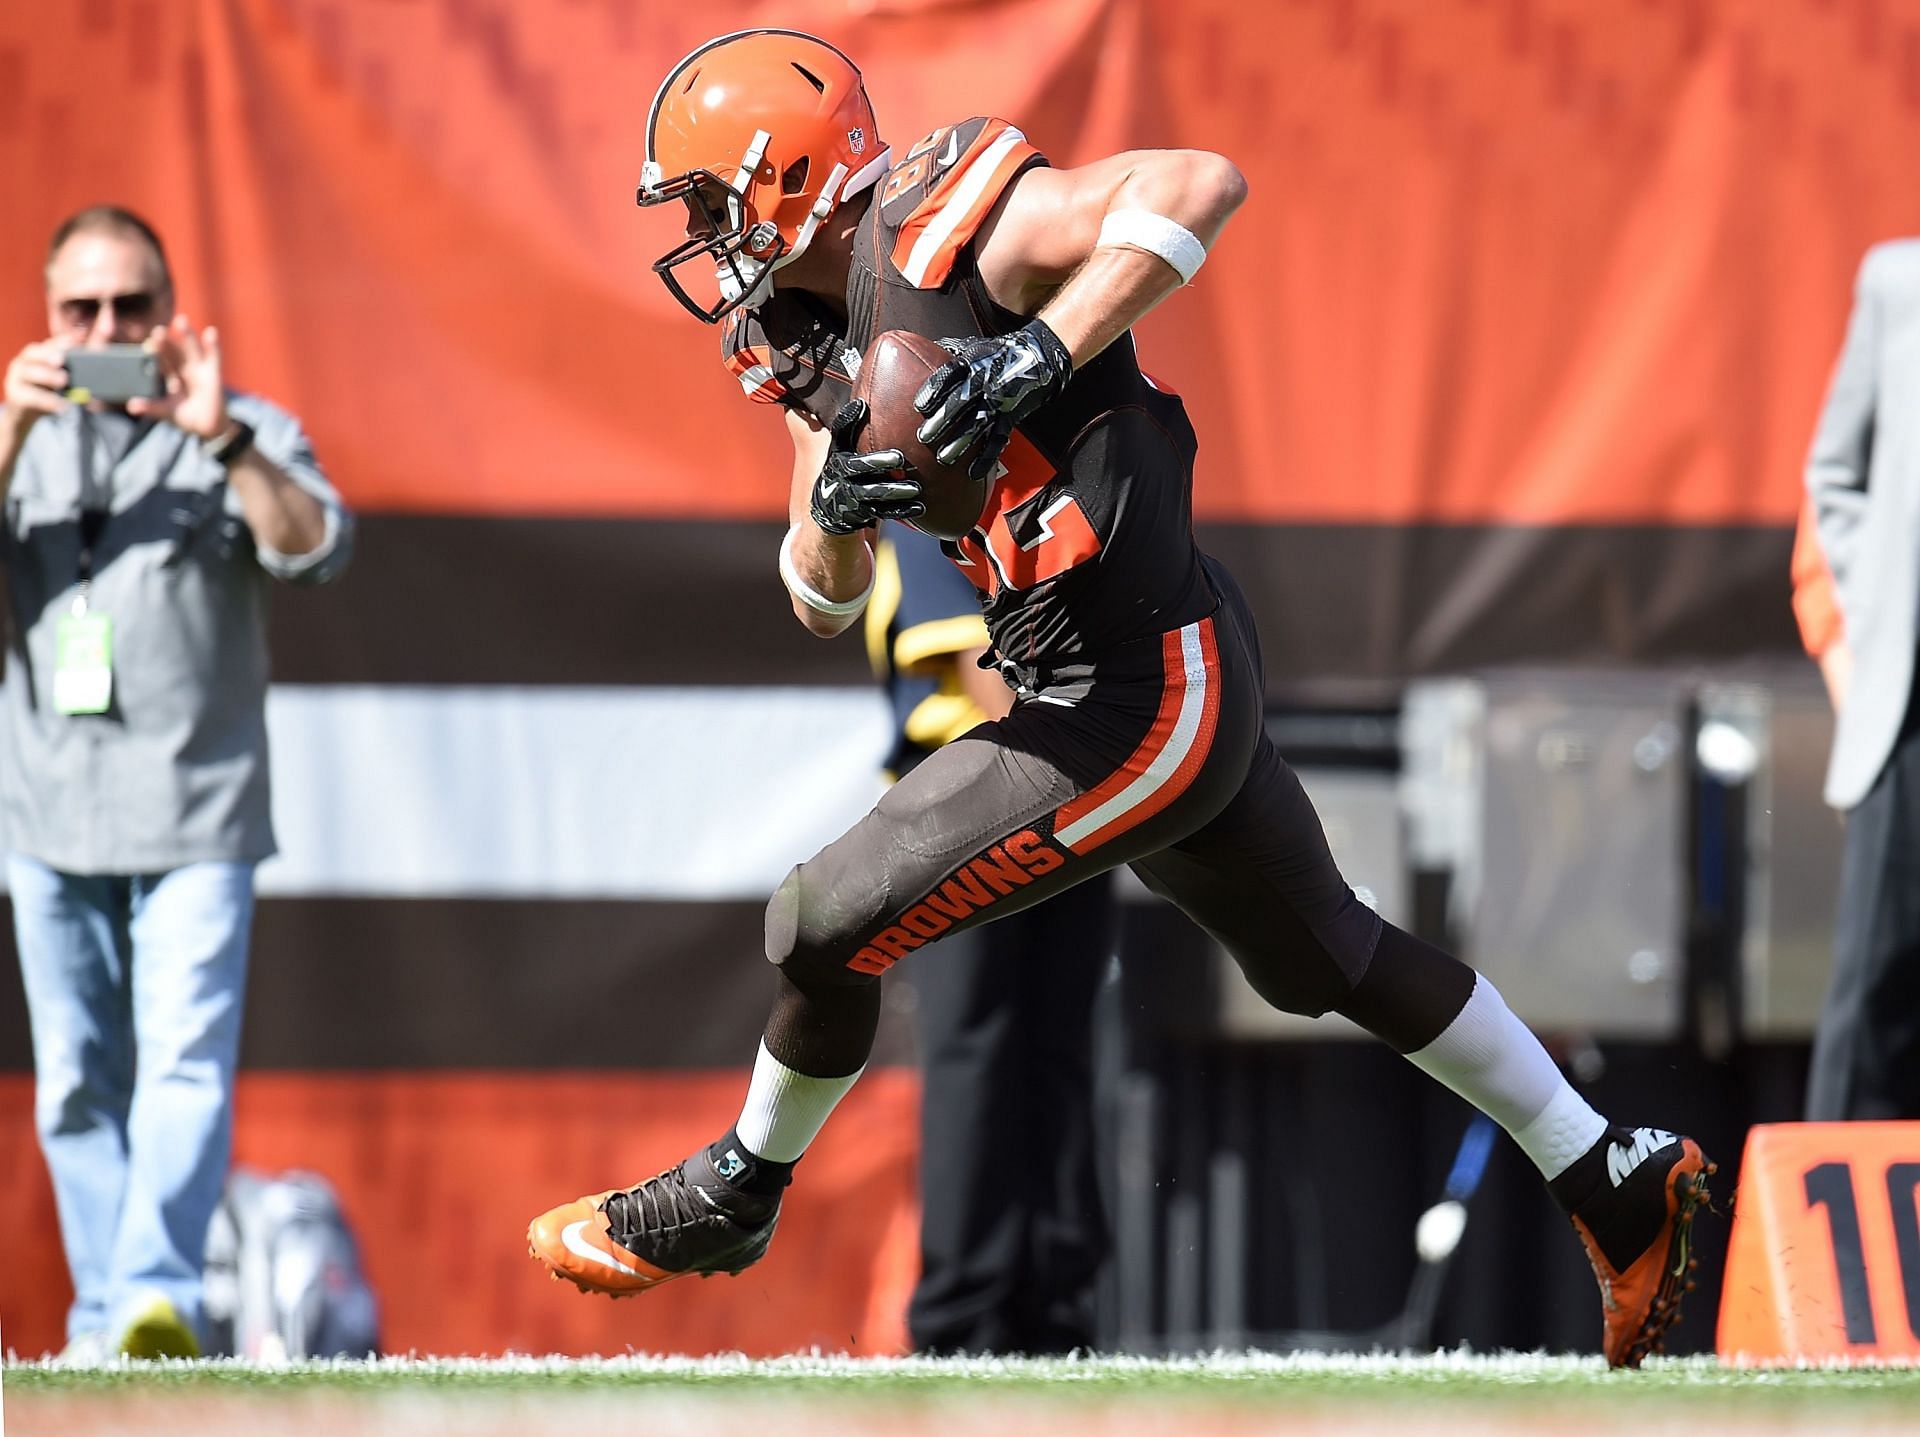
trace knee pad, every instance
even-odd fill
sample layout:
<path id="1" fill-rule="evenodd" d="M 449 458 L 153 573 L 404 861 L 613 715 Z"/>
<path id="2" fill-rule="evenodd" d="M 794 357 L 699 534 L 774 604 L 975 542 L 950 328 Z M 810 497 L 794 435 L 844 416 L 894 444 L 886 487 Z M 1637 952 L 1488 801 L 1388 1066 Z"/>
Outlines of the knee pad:
<path id="1" fill-rule="evenodd" d="M 876 981 L 876 975 L 848 968 L 848 961 L 858 949 L 855 920 L 846 903 L 837 899 L 830 885 L 811 879 L 804 864 L 794 867 L 771 896 L 765 915 L 766 956 L 796 987 L 857 985 Z"/>

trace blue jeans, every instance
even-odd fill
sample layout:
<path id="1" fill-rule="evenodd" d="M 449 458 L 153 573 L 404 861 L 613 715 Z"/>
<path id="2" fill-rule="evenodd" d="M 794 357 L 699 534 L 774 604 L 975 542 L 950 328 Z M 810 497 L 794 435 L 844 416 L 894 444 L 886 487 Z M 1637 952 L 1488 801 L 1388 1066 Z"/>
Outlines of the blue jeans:
<path id="1" fill-rule="evenodd" d="M 75 1290 L 67 1334 L 116 1330 L 131 1305 L 162 1294 L 204 1339 L 202 1270 L 208 1226 L 222 1190 L 231 1151 L 232 1107 L 253 904 L 253 864 L 203 861 L 158 874 L 89 876 L 62 873 L 16 853 L 7 860 L 17 940 L 31 1025 L 36 1076 L 36 1126 L 52 1180 L 62 1235 Z"/>

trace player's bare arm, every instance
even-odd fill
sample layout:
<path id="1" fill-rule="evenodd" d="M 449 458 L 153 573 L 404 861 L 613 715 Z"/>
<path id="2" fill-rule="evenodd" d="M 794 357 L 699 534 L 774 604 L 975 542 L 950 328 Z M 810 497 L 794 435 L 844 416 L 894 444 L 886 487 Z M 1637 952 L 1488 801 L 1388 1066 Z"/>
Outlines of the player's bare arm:
<path id="1" fill-rule="evenodd" d="M 1073 169 L 1032 168 L 1018 178 L 983 226 L 978 246 L 978 269 L 990 295 L 1007 310 L 1044 319 L 1079 368 L 1185 283 L 1182 275 L 1166 257 L 1114 236 L 1106 227 L 1110 215 L 1145 214 L 1171 221 L 1209 250 L 1248 193 L 1239 169 L 1223 156 L 1201 150 L 1130 151 Z"/>
<path id="2" fill-rule="evenodd" d="M 795 452 L 789 499 L 790 536 L 786 554 L 795 574 L 817 593 L 837 603 L 853 603 L 868 591 L 873 580 L 872 529 L 860 529 L 845 535 L 829 534 L 811 518 L 812 495 L 833 446 L 830 432 L 802 411 L 786 410 L 783 418 Z M 857 608 L 838 614 L 821 611 L 793 593 L 791 601 L 794 614 L 810 632 L 822 638 L 836 636 L 861 617 Z"/>

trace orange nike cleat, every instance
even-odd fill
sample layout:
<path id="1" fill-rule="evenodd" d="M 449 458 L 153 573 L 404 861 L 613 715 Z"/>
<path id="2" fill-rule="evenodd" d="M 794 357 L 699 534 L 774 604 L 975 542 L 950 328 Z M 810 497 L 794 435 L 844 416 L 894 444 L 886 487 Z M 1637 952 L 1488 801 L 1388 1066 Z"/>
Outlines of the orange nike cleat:
<path id="1" fill-rule="evenodd" d="M 1582 1241 L 1600 1287 L 1604 1322 L 1603 1349 L 1609 1368 L 1638 1367 L 1648 1354 L 1661 1352 L 1666 1330 L 1680 1320 L 1680 1301 L 1694 1286 L 1689 1232 L 1696 1213 L 1709 1200 L 1707 1178 L 1718 1170 L 1693 1140 L 1654 1128 L 1635 1128 L 1629 1141 L 1614 1143 L 1609 1151 L 1608 1221 L 1590 1226 L 1579 1211 L 1570 1219 Z"/>
<path id="2" fill-rule="evenodd" d="M 706 1148 L 631 1189 L 609 1191 L 576 1199 L 540 1215 L 528 1227 L 529 1252 L 558 1280 L 570 1281 L 581 1290 L 625 1298 L 685 1275 L 737 1274 L 764 1255 L 778 1221 L 779 1198 L 750 1194 L 731 1187 L 717 1173 Z"/>

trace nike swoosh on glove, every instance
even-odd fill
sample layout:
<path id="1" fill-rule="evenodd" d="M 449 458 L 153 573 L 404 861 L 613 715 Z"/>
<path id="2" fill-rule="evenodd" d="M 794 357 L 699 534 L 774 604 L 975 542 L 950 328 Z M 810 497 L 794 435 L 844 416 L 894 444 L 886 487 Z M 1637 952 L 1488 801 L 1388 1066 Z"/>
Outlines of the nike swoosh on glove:
<path id="1" fill-rule="evenodd" d="M 974 480 L 986 480 L 1017 423 L 1068 387 L 1073 371 L 1071 354 L 1047 324 L 1036 318 L 1014 333 L 990 338 L 940 341 L 956 356 L 929 377 L 914 399 L 915 408 L 927 417 L 916 433 L 920 441 L 933 448 L 940 463 L 953 466 L 971 451 L 968 473 Z"/>
<path id="2" fill-rule="evenodd" d="M 894 449 L 858 453 L 853 447 L 855 435 L 867 417 L 868 406 L 864 400 L 854 400 L 842 406 L 829 427 L 833 443 L 811 490 L 809 512 L 814 522 L 826 533 L 844 536 L 872 526 L 881 519 L 909 520 L 926 512 L 919 481 L 900 473 L 906 464 L 903 452 Z"/>

